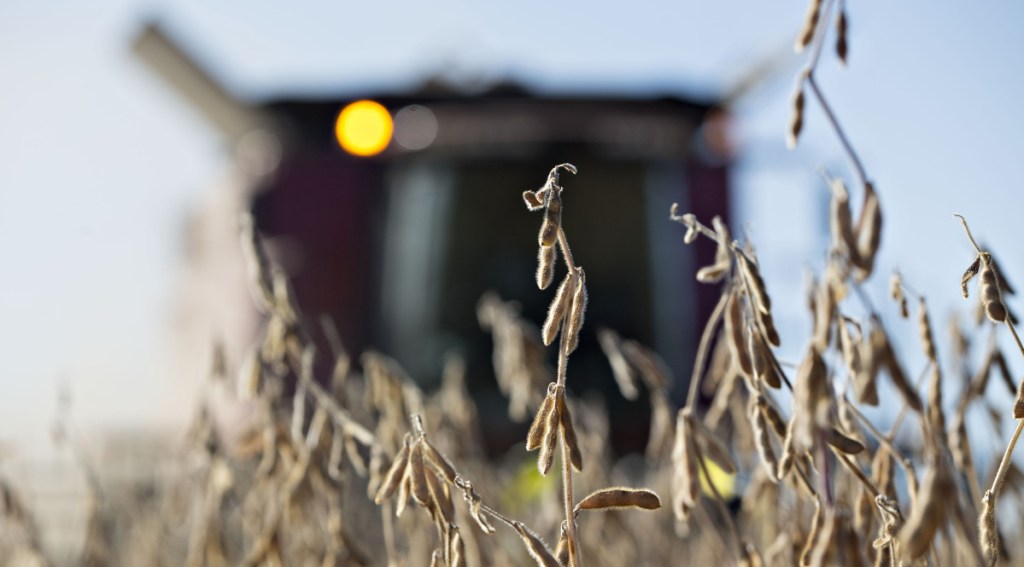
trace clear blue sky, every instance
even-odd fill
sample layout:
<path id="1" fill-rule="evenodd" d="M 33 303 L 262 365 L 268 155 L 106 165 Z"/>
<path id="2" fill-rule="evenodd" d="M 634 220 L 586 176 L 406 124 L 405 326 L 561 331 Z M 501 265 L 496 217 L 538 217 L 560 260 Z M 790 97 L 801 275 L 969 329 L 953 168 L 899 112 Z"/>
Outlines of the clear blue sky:
<path id="1" fill-rule="evenodd" d="M 229 151 L 213 130 L 130 53 L 130 40 L 146 17 L 166 21 L 236 94 L 249 99 L 407 84 L 448 67 L 470 76 L 513 76 L 545 92 L 573 92 L 591 88 L 624 92 L 719 93 L 757 62 L 789 49 L 806 9 L 806 2 L 472 2 L 461 0 L 398 3 L 109 0 L 89 2 L 44 1 L 0 3 L 0 264 L 5 272 L 0 295 L 0 343 L 6 356 L 0 387 L 0 445 L 46 429 L 59 379 L 73 383 L 78 417 L 87 425 L 133 424 L 165 412 L 154 384 L 169 380 L 166 347 L 184 216 L 223 171 Z M 998 249 L 1010 277 L 1024 287 L 1024 257 L 1019 248 L 1024 121 L 1022 67 L 1024 5 L 1006 0 L 983 3 L 850 2 L 851 63 L 840 71 L 830 53 L 823 62 L 821 82 L 880 189 L 887 222 L 876 295 L 881 301 L 889 271 L 898 264 L 910 283 L 928 295 L 940 315 L 962 305 L 956 283 L 971 254 L 951 212 L 966 213 L 978 235 Z M 817 108 L 809 111 L 806 137 L 795 152 L 785 151 L 784 137 L 798 57 L 790 54 L 792 66 L 740 104 L 738 134 L 746 147 L 737 176 L 746 205 L 740 209 L 764 256 L 771 287 L 798 290 L 803 266 L 819 262 L 822 228 L 808 219 L 820 197 L 814 171 L 819 163 L 843 173 L 844 161 Z"/>

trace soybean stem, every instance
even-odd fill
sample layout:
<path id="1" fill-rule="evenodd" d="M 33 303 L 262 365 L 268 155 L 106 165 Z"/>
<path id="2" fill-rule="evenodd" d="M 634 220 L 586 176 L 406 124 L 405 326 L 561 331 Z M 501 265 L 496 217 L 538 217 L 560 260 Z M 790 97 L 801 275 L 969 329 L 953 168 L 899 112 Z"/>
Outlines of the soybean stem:
<path id="1" fill-rule="evenodd" d="M 571 545 L 569 549 L 577 551 L 570 554 L 570 567 L 581 567 L 575 522 L 573 518 L 574 499 L 573 495 L 572 474 L 569 451 L 564 435 L 564 428 L 560 428 L 563 432 L 559 437 L 562 456 L 561 460 L 563 491 L 563 502 L 567 527 L 567 538 Z M 567 346 L 571 336 L 566 331 L 567 322 L 563 324 L 559 345 L 557 384 L 564 388 L 566 381 L 568 359 Z M 563 230 L 560 225 L 557 232 L 559 245 L 568 268 L 572 272 L 578 272 L 578 268 L 574 264 L 569 246 Z"/>
<path id="2" fill-rule="evenodd" d="M 867 182 L 867 174 L 861 161 L 834 113 L 824 96 L 812 73 L 806 78 L 807 83 L 822 109 L 825 115 L 841 144 L 857 175 L 858 179 L 862 186 L 866 186 Z"/>
<path id="3" fill-rule="evenodd" d="M 1019 419 L 1017 426 L 1004 453 L 992 484 L 990 490 L 994 499 L 996 498 L 1008 472 L 1009 466 L 1012 460 L 1012 454 L 1016 443 L 1024 427 L 1024 419 Z"/>
<path id="4" fill-rule="evenodd" d="M 815 37 L 811 55 L 803 74 L 804 79 L 821 107 L 831 127 L 836 134 L 845 152 L 853 167 L 862 186 L 867 186 L 867 175 L 862 163 L 835 115 L 831 107 L 826 100 L 814 76 L 815 69 L 819 61 L 828 28 L 828 22 L 834 2 L 826 1 L 818 24 L 819 28 Z"/>
<path id="5" fill-rule="evenodd" d="M 967 224 L 965 217 L 957 213 L 954 213 L 954 216 L 959 219 L 971 243 L 975 249 L 978 254 L 981 254 L 982 252 L 979 246 L 975 240 Z"/>

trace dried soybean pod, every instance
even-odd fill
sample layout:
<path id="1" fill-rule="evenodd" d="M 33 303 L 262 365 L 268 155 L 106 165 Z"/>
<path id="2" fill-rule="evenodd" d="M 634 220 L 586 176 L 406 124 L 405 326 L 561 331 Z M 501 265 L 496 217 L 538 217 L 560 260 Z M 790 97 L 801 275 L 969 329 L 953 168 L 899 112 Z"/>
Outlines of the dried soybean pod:
<path id="1" fill-rule="evenodd" d="M 548 413 L 546 422 L 544 426 L 544 434 L 538 456 L 538 469 L 542 476 L 546 476 L 552 465 L 556 446 L 559 429 L 559 417 L 560 415 L 558 398 L 564 395 L 564 390 L 558 386 L 554 392 L 553 407 Z"/>
<path id="2" fill-rule="evenodd" d="M 902 396 L 909 407 L 920 414 L 923 410 L 923 404 L 916 390 L 905 373 L 889 343 L 886 341 L 884 360 L 889 372 L 890 378 L 895 386 Z"/>
<path id="3" fill-rule="evenodd" d="M 873 325 L 866 340 L 862 345 L 860 353 L 862 364 L 861 370 L 855 377 L 855 394 L 858 402 L 867 405 L 876 406 L 879 402 L 877 387 L 877 376 L 885 358 L 886 338 L 883 330 L 878 325 Z"/>
<path id="4" fill-rule="evenodd" d="M 538 237 L 539 246 L 551 246 L 555 244 L 560 227 L 562 206 L 560 189 L 556 187 L 552 187 L 547 190 L 547 194 L 544 217 Z"/>
<path id="5" fill-rule="evenodd" d="M 568 567 L 570 559 L 570 555 L 566 523 L 563 519 L 560 530 L 560 535 L 554 554 L 557 560 L 562 567 Z"/>
<path id="6" fill-rule="evenodd" d="M 448 485 L 442 482 L 439 476 L 432 471 L 428 471 L 425 476 L 426 481 L 430 496 L 431 507 L 440 517 L 440 521 L 446 524 L 452 524 L 455 520 L 455 511 Z M 434 521 L 438 521 L 437 517 Z"/>
<path id="7" fill-rule="evenodd" d="M 981 256 L 979 255 L 967 269 L 962 276 L 961 285 L 962 296 L 965 298 L 969 298 L 968 284 L 973 277 L 978 274 L 981 263 Z"/>
<path id="8" fill-rule="evenodd" d="M 545 345 L 550 345 L 555 339 L 564 319 L 570 303 L 575 291 L 577 275 L 573 272 L 569 271 L 558 288 L 554 297 L 549 307 L 548 314 L 542 329 L 542 338 Z"/>
<path id="9" fill-rule="evenodd" d="M 611 487 L 595 491 L 580 501 L 573 511 L 635 508 L 649 510 L 654 510 L 661 507 L 660 499 L 653 491 L 641 488 L 617 487 Z"/>
<path id="10" fill-rule="evenodd" d="M 379 505 L 392 496 L 398 488 L 404 477 L 408 462 L 410 450 L 409 439 L 407 436 L 402 448 L 395 458 L 386 474 L 374 499 L 375 503 Z"/>
<path id="11" fill-rule="evenodd" d="M 986 561 L 988 566 L 994 566 L 997 562 L 1000 548 L 999 535 L 995 520 L 995 507 L 994 496 L 991 490 L 986 490 L 982 499 L 983 505 L 982 511 L 979 517 L 978 526 L 979 540 L 982 553 Z"/>
<path id="12" fill-rule="evenodd" d="M 635 400 L 639 394 L 637 386 L 637 377 L 634 370 L 627 361 L 622 350 L 622 341 L 618 334 L 607 328 L 601 327 L 597 333 L 599 343 L 609 361 L 617 384 L 623 396 L 629 400 Z"/>
<path id="13" fill-rule="evenodd" d="M 857 247 L 859 262 L 858 267 L 862 270 L 858 274 L 858 280 L 862 281 L 868 278 L 873 270 L 875 258 L 880 244 L 882 221 L 882 215 L 877 194 L 870 182 L 865 182 L 865 197 L 864 204 L 857 228 Z"/>
<path id="14" fill-rule="evenodd" d="M 582 472 L 582 455 L 578 443 L 574 428 L 570 411 L 566 401 L 564 393 L 561 395 L 557 396 L 559 423 L 563 441 L 569 451 L 569 459 L 572 466 L 578 472 Z"/>
<path id="15" fill-rule="evenodd" d="M 972 378 L 969 387 L 969 397 L 974 398 L 974 397 L 983 396 L 986 390 L 993 367 L 996 363 L 996 359 L 1002 355 L 997 349 L 991 348 L 988 352 L 980 367 Z"/>
<path id="16" fill-rule="evenodd" d="M 798 83 L 796 92 L 793 98 L 793 108 L 789 128 L 787 135 L 787 148 L 794 149 L 797 145 L 803 126 L 805 103 L 804 83 L 807 78 L 806 72 L 800 76 Z"/>
<path id="17" fill-rule="evenodd" d="M 526 447 L 527 451 L 532 451 L 538 449 L 547 435 L 546 426 L 549 420 L 549 414 L 554 409 L 555 399 L 553 394 L 554 382 L 549 387 L 548 393 L 541 405 L 529 430 Z"/>
<path id="18" fill-rule="evenodd" d="M 538 210 L 544 206 L 544 201 L 546 190 L 542 189 L 543 190 L 533 191 L 528 190 L 523 192 L 523 199 L 529 211 L 534 211 Z"/>
<path id="19" fill-rule="evenodd" d="M 512 526 L 520 536 L 529 553 L 536 563 L 538 567 L 560 567 L 559 563 L 552 554 L 550 550 L 541 539 L 523 524 L 517 521 L 513 521 Z"/>
<path id="20" fill-rule="evenodd" d="M 981 253 L 982 263 L 979 278 L 979 287 L 982 301 L 988 318 L 994 322 L 1004 322 L 1007 317 L 1007 311 L 1002 301 L 999 288 L 998 277 L 995 267 L 990 255 L 987 253 Z"/>
<path id="21" fill-rule="evenodd" d="M 942 407 L 941 378 L 941 371 L 938 363 L 932 363 L 930 371 L 927 412 L 928 419 L 935 429 L 940 434 L 946 430 L 945 416 Z"/>
<path id="22" fill-rule="evenodd" d="M 859 441 L 847 436 L 833 427 L 827 430 L 826 440 L 828 444 L 837 450 L 846 454 L 855 455 L 864 451 L 864 447 Z"/>
<path id="23" fill-rule="evenodd" d="M 949 435 L 949 442 L 954 464 L 959 471 L 973 471 L 973 461 L 969 441 L 967 436 L 965 420 L 966 405 L 961 405 L 953 416 L 953 420 L 950 426 Z"/>
<path id="24" fill-rule="evenodd" d="M 900 532 L 899 537 L 903 551 L 909 558 L 916 559 L 925 555 L 931 545 L 936 532 L 947 520 L 950 495 L 955 495 L 957 490 L 955 482 L 947 468 L 941 461 L 936 459 L 927 473 L 920 489 L 919 495 L 910 514 Z"/>
<path id="25" fill-rule="evenodd" d="M 762 395 L 758 394 L 751 401 L 749 405 L 749 412 L 752 430 L 754 435 L 755 446 L 765 471 L 772 482 L 778 482 L 776 471 L 778 467 L 778 461 L 771 443 L 766 420 L 762 406 L 766 405 Z"/>
<path id="26" fill-rule="evenodd" d="M 844 8 L 840 10 L 836 25 L 837 40 L 836 41 L 836 52 L 839 59 L 843 65 L 847 65 L 848 47 L 848 22 L 846 10 Z"/>
<path id="27" fill-rule="evenodd" d="M 696 274 L 696 281 L 703 283 L 716 283 L 722 280 L 728 271 L 729 263 L 721 264 L 716 263 L 699 269 Z"/>
<path id="28" fill-rule="evenodd" d="M 457 473 L 450 461 L 437 449 L 425 439 L 423 441 L 423 455 L 426 463 L 432 466 L 438 472 L 449 482 L 454 484 L 457 476 Z"/>
<path id="29" fill-rule="evenodd" d="M 758 395 L 758 403 L 768 422 L 779 437 L 784 438 L 787 434 L 788 424 L 779 411 L 764 395 Z"/>
<path id="30" fill-rule="evenodd" d="M 893 471 L 893 459 L 889 449 L 884 446 L 880 446 L 876 451 L 872 459 L 871 465 L 872 479 L 881 494 L 890 496 L 895 494 Z"/>
<path id="31" fill-rule="evenodd" d="M 766 290 L 764 281 L 760 274 L 758 267 L 745 253 L 737 253 L 736 256 L 740 270 L 752 294 L 753 305 L 756 309 L 754 310 L 765 314 L 769 314 L 771 309 L 771 302 Z"/>
<path id="32" fill-rule="evenodd" d="M 696 504 L 699 493 L 699 480 L 698 461 L 699 457 L 690 422 L 690 414 L 688 409 L 684 408 L 677 413 L 676 435 L 673 453 L 673 508 L 677 520 L 683 521 L 687 518 L 689 510 Z"/>
<path id="33" fill-rule="evenodd" d="M 399 485 L 396 503 L 396 516 L 401 516 L 405 509 L 409 499 L 411 488 L 411 467 L 406 466 Z"/>
<path id="34" fill-rule="evenodd" d="M 756 377 L 772 388 L 777 389 L 781 388 L 781 380 L 774 355 L 758 331 L 752 324 L 748 323 L 747 329 L 748 337 L 748 349 L 750 353 L 753 370 Z"/>
<path id="35" fill-rule="evenodd" d="M 901 276 L 899 271 L 894 271 L 890 277 L 889 290 L 890 297 L 895 301 L 899 302 L 903 297 L 903 289 Z"/>
<path id="36" fill-rule="evenodd" d="M 409 456 L 408 470 L 410 470 L 412 495 L 415 500 L 421 505 L 426 506 L 429 501 L 429 487 L 427 486 L 426 473 L 423 456 L 423 445 L 422 440 L 417 440 L 410 451 Z"/>
<path id="37" fill-rule="evenodd" d="M 933 333 L 924 298 L 919 298 L 918 328 L 925 354 L 930 361 L 937 364 L 937 356 Z"/>
<path id="38" fill-rule="evenodd" d="M 820 352 L 825 352 L 828 348 L 831 341 L 831 329 L 836 306 L 835 297 L 831 286 L 828 280 L 823 280 L 819 285 L 815 304 L 816 306 L 813 342 L 815 348 Z"/>
<path id="39" fill-rule="evenodd" d="M 550 286 L 553 280 L 556 252 L 556 247 L 552 246 L 540 246 L 538 252 L 538 265 L 536 277 L 538 287 L 543 290 Z"/>
<path id="40" fill-rule="evenodd" d="M 909 318 L 909 312 L 908 303 L 904 291 L 901 277 L 899 272 L 894 272 L 890 279 L 890 297 L 899 304 L 901 317 L 905 319 Z"/>
<path id="41" fill-rule="evenodd" d="M 805 296 L 807 309 L 813 316 L 816 312 L 816 292 L 818 288 L 818 281 L 813 272 L 809 270 L 805 270 L 804 275 L 804 287 L 807 291 Z"/>
<path id="42" fill-rule="evenodd" d="M 829 391 L 827 379 L 827 369 L 819 353 L 813 348 L 809 348 L 797 372 L 796 382 L 794 386 L 793 408 L 795 424 L 793 429 L 794 439 L 797 447 L 804 449 L 813 448 L 817 429 L 827 425 L 829 402 Z"/>
<path id="43" fill-rule="evenodd" d="M 664 391 L 651 392 L 651 423 L 647 446 L 645 452 L 648 463 L 661 463 L 671 450 L 672 436 L 674 434 L 672 420 L 673 405 L 669 398 L 668 393 Z"/>
<path id="44" fill-rule="evenodd" d="M 838 329 L 839 341 L 844 361 L 851 376 L 855 377 L 861 372 L 861 360 L 859 344 L 861 338 L 858 329 L 855 337 L 850 331 L 845 318 L 840 318 Z"/>
<path id="45" fill-rule="evenodd" d="M 857 253 L 856 240 L 854 236 L 852 216 L 849 201 L 849 192 L 840 178 L 833 178 L 830 183 L 832 196 L 830 204 L 830 222 L 833 241 L 837 249 L 846 254 L 851 256 Z"/>
<path id="46" fill-rule="evenodd" d="M 582 268 L 577 268 L 578 276 L 576 282 L 575 289 L 570 302 L 567 317 L 566 329 L 567 337 L 565 349 L 566 356 L 571 353 L 577 348 L 588 300 L 588 294 L 586 286 L 586 278 L 585 273 Z"/>
<path id="47" fill-rule="evenodd" d="M 760 312 L 756 312 L 757 320 L 760 327 L 764 334 L 764 338 L 773 346 L 780 347 L 780 338 L 774 324 L 772 316 L 768 313 Z"/>
<path id="48" fill-rule="evenodd" d="M 996 273 L 997 279 L 1001 293 L 1007 295 L 1015 295 L 1016 291 L 1005 277 L 1005 272 L 1001 269 L 999 264 L 994 255 L 990 253 L 990 260 Z"/>
<path id="49" fill-rule="evenodd" d="M 999 350 L 995 350 L 992 356 L 991 363 L 999 372 L 1004 384 L 1007 388 L 1008 393 L 1013 394 L 1017 392 L 1017 387 L 1014 383 L 1013 375 L 1010 371 L 1003 353 Z"/>
<path id="50" fill-rule="evenodd" d="M 811 43 L 820 17 L 820 13 L 822 5 L 822 0 L 811 0 L 804 22 L 804 25 L 799 34 L 794 47 L 795 51 L 798 53 L 802 52 L 805 47 Z"/>
<path id="51" fill-rule="evenodd" d="M 1018 389 L 1017 395 L 1015 401 L 1013 410 L 1013 414 L 1015 419 L 1020 419 L 1024 418 L 1024 381 L 1022 381 Z"/>
<path id="52" fill-rule="evenodd" d="M 664 361 L 654 352 L 633 340 L 627 340 L 622 343 L 622 353 L 631 364 L 635 367 L 646 386 L 651 390 L 660 390 L 668 387 L 671 373 Z"/>
<path id="53" fill-rule="evenodd" d="M 730 351 L 746 377 L 754 377 L 753 367 L 749 350 L 743 336 L 744 330 L 742 308 L 739 297 L 739 288 L 733 288 L 729 293 L 725 309 L 724 325 Z"/>

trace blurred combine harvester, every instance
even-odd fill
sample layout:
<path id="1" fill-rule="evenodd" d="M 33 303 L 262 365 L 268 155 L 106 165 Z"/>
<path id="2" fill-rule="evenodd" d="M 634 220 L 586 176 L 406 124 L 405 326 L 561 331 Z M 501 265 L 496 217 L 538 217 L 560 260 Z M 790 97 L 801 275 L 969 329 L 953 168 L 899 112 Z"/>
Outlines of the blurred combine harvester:
<path id="1" fill-rule="evenodd" d="M 469 90 L 436 79 L 408 92 L 348 91 L 329 97 L 292 96 L 260 101 L 242 101 L 228 93 L 159 27 L 150 24 L 135 39 L 134 52 L 171 85 L 236 148 L 237 166 L 228 183 L 214 192 L 189 226 L 181 331 L 190 380 L 204 376 L 212 339 L 224 340 L 229 362 L 237 362 L 260 324 L 245 287 L 236 233 L 236 211 L 251 210 L 275 257 L 291 277 L 300 306 L 307 316 L 331 315 L 350 353 L 373 347 L 393 355 L 428 389 L 438 377 L 444 353 L 455 348 L 467 356 L 470 382 L 492 423 L 485 423 L 492 445 L 502 446 L 500 400 L 491 386 L 490 338 L 478 329 L 474 307 L 482 292 L 492 288 L 505 299 L 521 302 L 525 316 L 540 323 L 550 294 L 538 292 L 531 274 L 536 251 L 530 244 L 537 222 L 522 205 L 522 190 L 538 188 L 553 164 L 571 161 L 579 167 L 579 176 L 563 178 L 568 231 L 579 263 L 587 268 L 591 307 L 581 348 L 570 372 L 585 373 L 595 388 L 611 388 L 610 372 L 594 340 L 594 330 L 602 324 L 657 348 L 677 375 L 676 393 L 682 393 L 697 338 L 696 322 L 707 319 L 717 293 L 692 281 L 695 263 L 712 263 L 711 246 L 684 247 L 678 226 L 666 221 L 672 201 L 703 219 L 728 212 L 728 114 L 714 105 L 669 97 L 629 98 L 582 93 L 537 96 L 510 82 Z M 646 434 L 643 419 L 618 419 L 626 430 L 613 432 L 618 446 L 640 447 Z M 621 404 L 621 397 L 607 390 L 608 404 Z M 629 411 L 646 416 L 645 403 Z"/>

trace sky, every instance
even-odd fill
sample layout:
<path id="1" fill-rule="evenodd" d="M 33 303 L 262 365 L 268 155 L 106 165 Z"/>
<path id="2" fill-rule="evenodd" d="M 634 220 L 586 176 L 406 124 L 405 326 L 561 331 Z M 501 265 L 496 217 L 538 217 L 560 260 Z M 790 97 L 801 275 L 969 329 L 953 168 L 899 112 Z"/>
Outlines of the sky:
<path id="1" fill-rule="evenodd" d="M 161 21 L 236 96 L 248 100 L 400 88 L 441 72 L 469 79 L 513 77 L 542 93 L 604 92 L 712 97 L 725 93 L 750 70 L 768 61 L 781 62 L 776 73 L 736 104 L 736 134 L 742 149 L 736 169 L 737 213 L 757 242 L 769 284 L 781 295 L 800 289 L 805 267 L 820 267 L 825 231 L 820 219 L 823 189 L 815 171 L 821 165 L 849 177 L 849 169 L 818 108 L 809 105 L 805 134 L 795 152 L 784 148 L 792 91 L 802 59 L 791 51 L 806 8 L 804 1 L 542 2 L 300 2 L 113 0 L 82 1 L 0 2 L 0 264 L 5 272 L 0 300 L 0 343 L 6 356 L 0 380 L 0 446 L 31 452 L 32 440 L 45 436 L 61 383 L 73 390 L 76 420 L 85 427 L 130 426 L 180 418 L 186 413 L 162 403 L 160 392 L 174 382 L 167 348 L 186 217 L 229 168 L 231 149 L 204 120 L 130 52 L 131 40 L 145 21 Z M 898 265 L 908 283 L 928 297 L 939 322 L 952 310 L 965 308 L 956 283 L 972 254 L 952 212 L 965 213 L 976 235 L 996 249 L 1011 280 L 1024 283 L 1024 257 L 1017 246 L 1024 144 L 1024 91 L 1019 54 L 1024 52 L 1024 38 L 1017 28 L 1024 5 L 1006 0 L 976 4 L 909 1 L 850 3 L 850 66 L 840 69 L 829 47 L 817 76 L 880 192 L 887 225 L 872 291 L 882 304 L 890 271 Z M 785 325 L 807 325 L 803 314 L 782 315 Z M 913 336 L 912 324 L 896 321 L 891 326 L 903 335 Z M 1010 357 L 1018 374 L 1024 362 Z"/>

